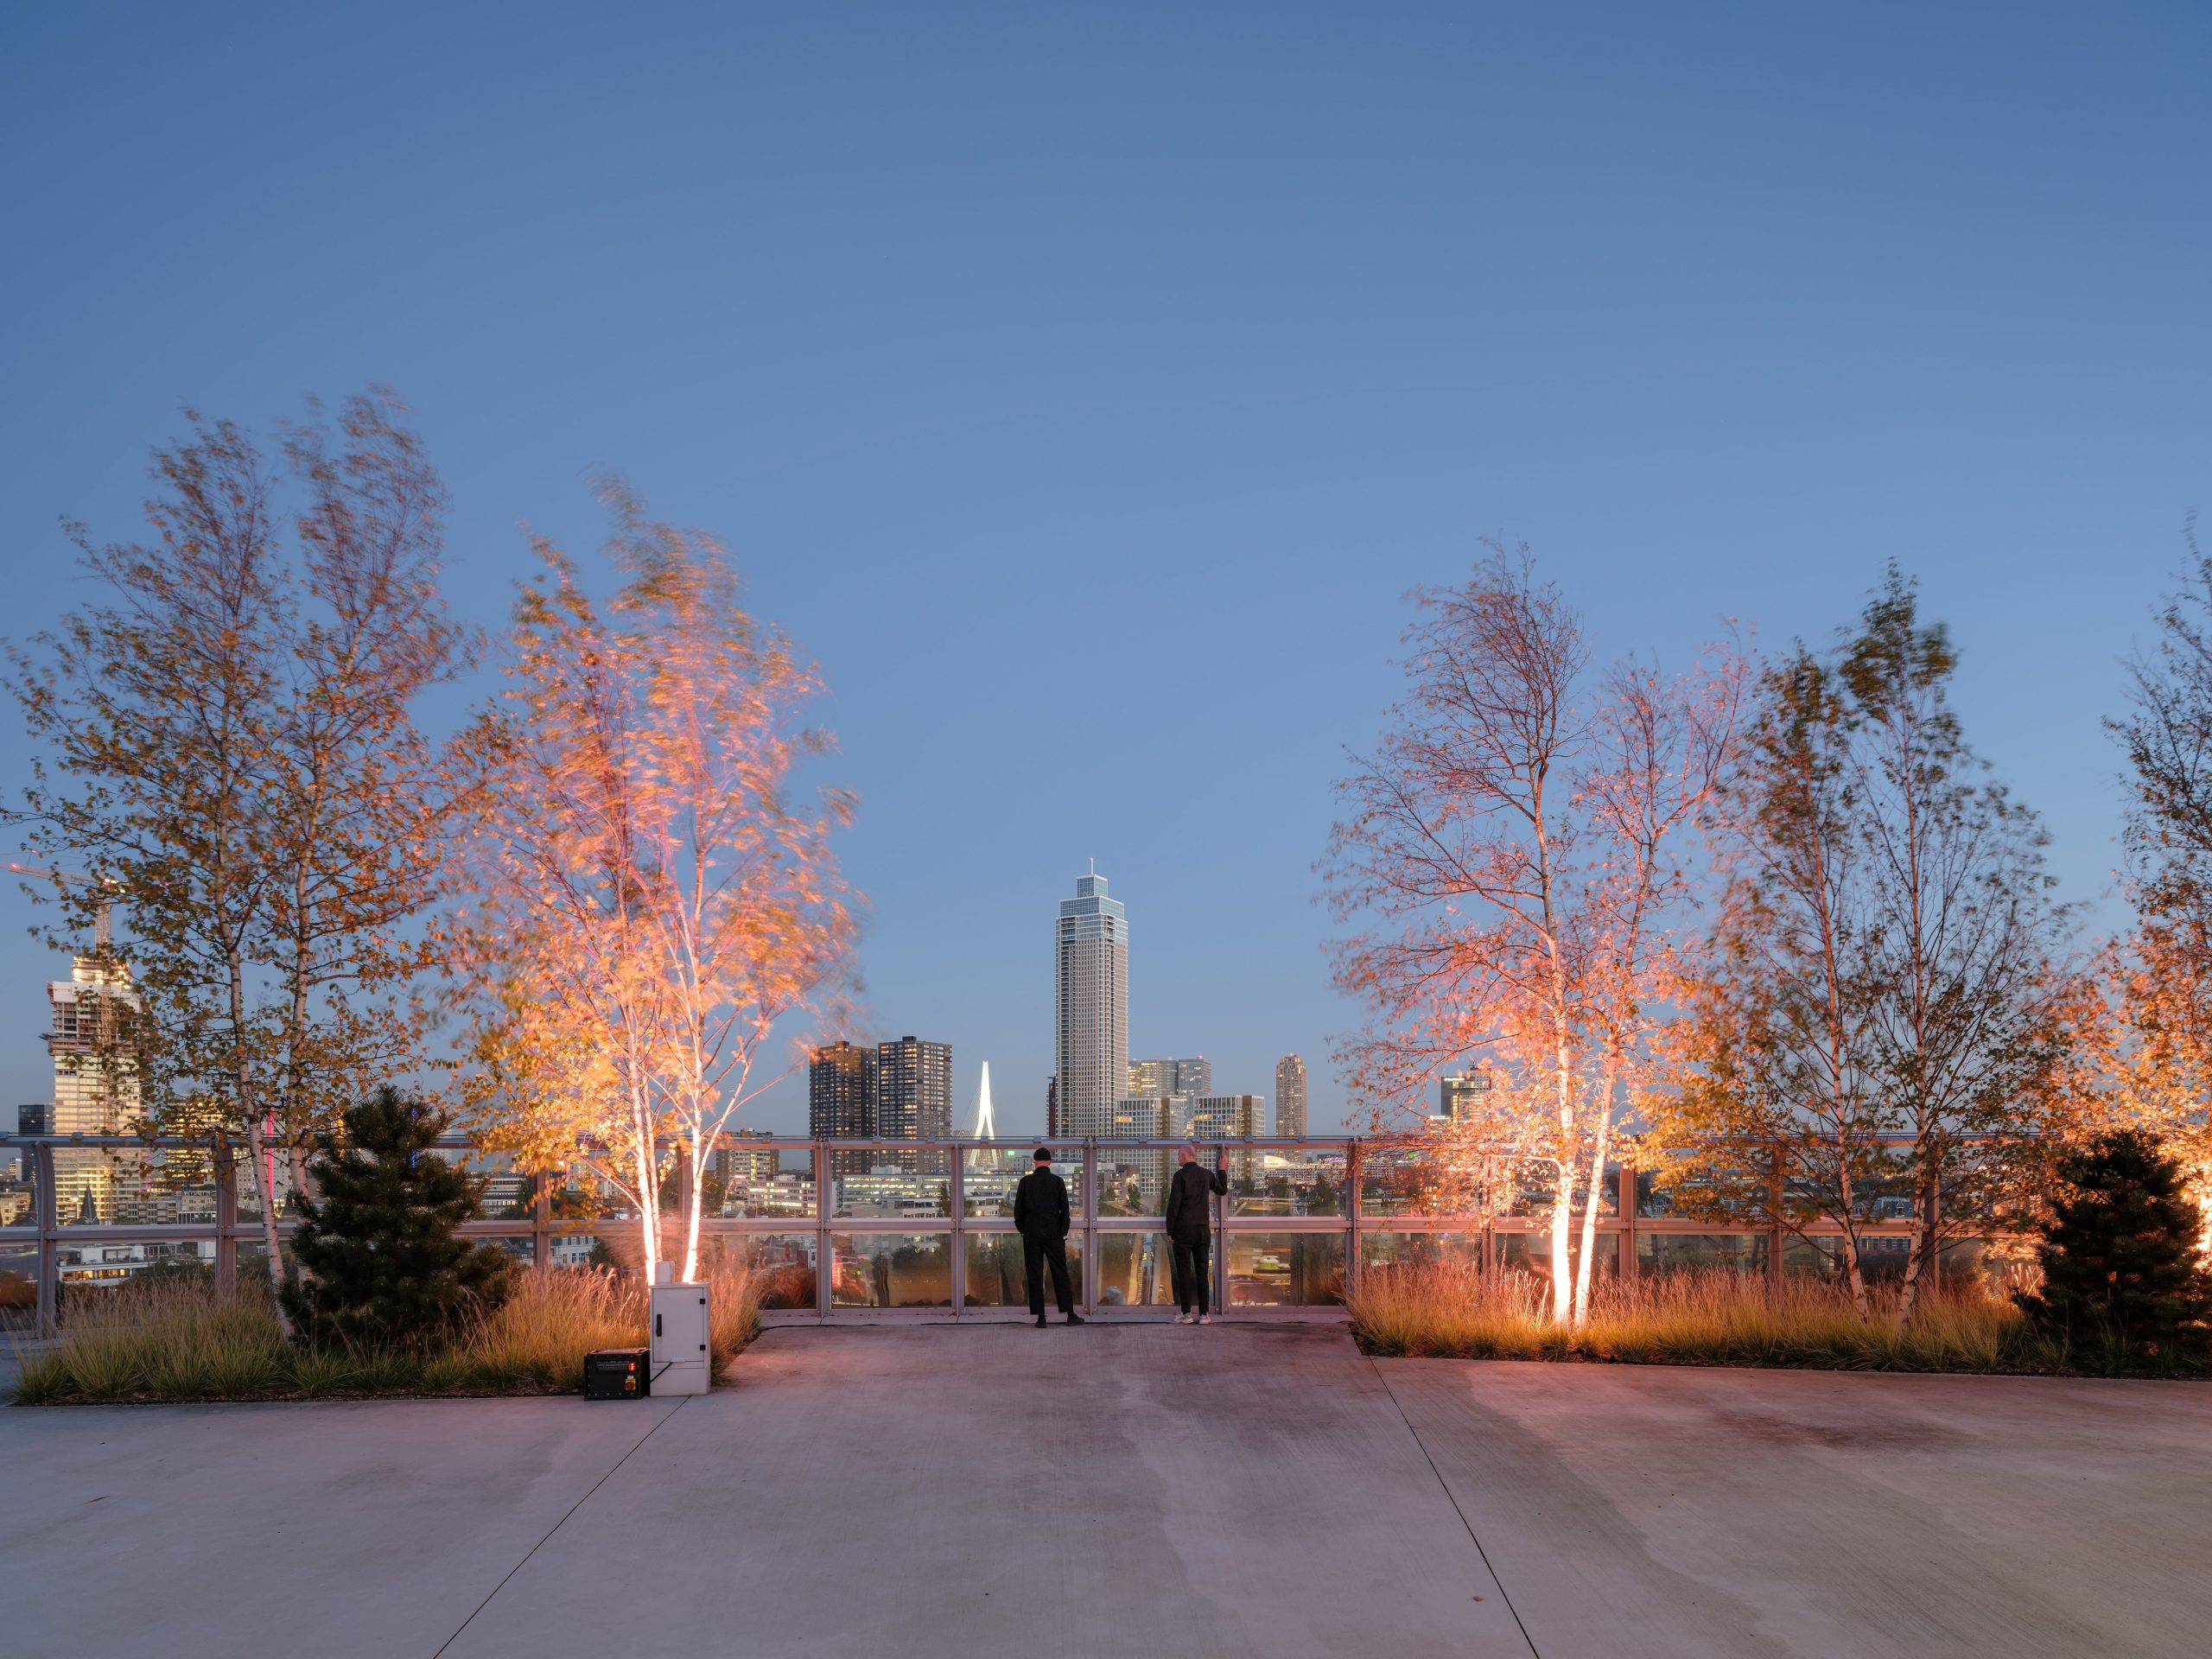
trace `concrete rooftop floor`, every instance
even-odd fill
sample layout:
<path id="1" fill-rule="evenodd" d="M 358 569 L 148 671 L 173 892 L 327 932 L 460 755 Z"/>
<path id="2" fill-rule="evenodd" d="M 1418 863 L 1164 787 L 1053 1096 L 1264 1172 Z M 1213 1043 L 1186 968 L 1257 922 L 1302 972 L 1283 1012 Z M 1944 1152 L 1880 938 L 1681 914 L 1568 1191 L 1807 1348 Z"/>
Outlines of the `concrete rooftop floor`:
<path id="1" fill-rule="evenodd" d="M 0 1651 L 10 1655 L 569 1656 L 726 1652 L 755 1656 L 1385 1656 L 2201 1655 L 2212 1646 L 2212 1392 L 2190 1385 L 1366 1360 L 1338 1326 L 1100 1325 L 772 1329 L 709 1397 L 616 1404 L 562 1400 L 7 1410 L 0 1414 Z"/>

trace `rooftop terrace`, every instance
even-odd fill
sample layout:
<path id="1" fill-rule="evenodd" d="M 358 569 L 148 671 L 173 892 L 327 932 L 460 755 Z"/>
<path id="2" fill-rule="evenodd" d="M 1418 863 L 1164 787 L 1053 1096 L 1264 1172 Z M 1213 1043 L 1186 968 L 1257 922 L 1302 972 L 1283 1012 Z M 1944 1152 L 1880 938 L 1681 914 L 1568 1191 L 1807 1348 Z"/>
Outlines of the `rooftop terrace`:
<path id="1" fill-rule="evenodd" d="M 2187 1384 L 1367 1360 L 1338 1326 L 1284 1325 L 1027 1326 L 951 1323 L 771 1328 L 709 1396 L 625 1404 L 554 1399 L 0 1411 L 0 1649 L 41 1654 L 467 1656 L 727 1652 L 752 1656 L 1130 1654 L 1427 1656 L 2198 1655 L 2212 1626 L 2212 1394 Z"/>

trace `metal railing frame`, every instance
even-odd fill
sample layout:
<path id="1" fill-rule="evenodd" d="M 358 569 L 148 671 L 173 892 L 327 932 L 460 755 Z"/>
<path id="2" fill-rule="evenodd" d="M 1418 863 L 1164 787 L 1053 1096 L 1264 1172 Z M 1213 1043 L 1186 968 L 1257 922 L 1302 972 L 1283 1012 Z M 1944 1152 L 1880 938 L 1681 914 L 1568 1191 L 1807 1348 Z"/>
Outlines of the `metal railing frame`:
<path id="1" fill-rule="evenodd" d="M 1006 1319 L 1014 1310 L 998 1305 L 969 1305 L 966 1295 L 967 1240 L 1014 1232 L 1010 1220 L 965 1213 L 966 1154 L 1028 1154 L 1033 1141 L 817 1140 L 803 1137 L 748 1138 L 727 1143 L 751 1153 L 808 1152 L 812 1165 L 811 1215 L 702 1217 L 702 1236 L 813 1235 L 817 1305 L 811 1309 L 765 1311 L 764 1321 Z M 1235 1192 L 1215 1198 L 1211 1290 L 1216 1308 L 1239 1318 L 1343 1319 L 1341 1306 L 1266 1306 L 1231 1302 L 1230 1243 L 1241 1234 L 1334 1235 L 1341 1240 L 1344 1294 L 1356 1293 L 1370 1235 L 1481 1234 L 1484 1267 L 1496 1268 L 1507 1238 L 1549 1233 L 1542 1217 L 1366 1211 L 1363 1159 L 1370 1149 L 1416 1150 L 1421 1142 L 1392 1137 L 1257 1137 L 1199 1143 L 1207 1154 L 1293 1152 L 1342 1156 L 1341 1213 L 1326 1216 L 1237 1214 Z M 206 1143 L 119 1136 L 0 1136 L 0 1147 L 30 1153 L 35 1187 L 34 1224 L 0 1227 L 0 1251 L 36 1248 L 38 1332 L 45 1337 L 55 1332 L 61 1250 L 87 1244 L 214 1240 L 218 1285 L 236 1287 L 238 1244 L 263 1239 L 261 1221 L 240 1218 L 236 1162 L 214 1159 L 215 1219 L 209 1223 L 62 1224 L 55 1212 L 54 1152 L 59 1149 L 207 1150 Z M 836 1303 L 837 1240 L 870 1235 L 939 1236 L 947 1238 L 950 1306 L 864 1307 Z M 886 1217 L 835 1214 L 830 1154 L 944 1154 L 947 1215 Z M 1063 1158 L 1081 1157 L 1070 1243 L 1079 1246 L 1077 1297 L 1084 1313 L 1165 1319 L 1166 1306 L 1101 1308 L 1098 1244 L 1106 1237 L 1161 1232 L 1158 1216 L 1101 1216 L 1096 1197 L 1101 1154 L 1173 1153 L 1182 1141 L 1088 1139 L 1055 1143 Z M 1645 1236 L 1765 1236 L 1768 1281 L 1778 1287 L 1784 1276 L 1784 1247 L 1792 1230 L 1773 1218 L 1765 1226 L 1638 1216 L 1634 1166 L 1619 1166 L 1614 1214 L 1599 1217 L 1596 1230 L 1614 1251 L 1618 1275 L 1630 1281 L 1637 1274 L 1637 1242 Z M 600 1236 L 636 1224 L 634 1217 L 553 1217 L 550 1181 L 538 1179 L 529 1218 L 464 1222 L 455 1231 L 467 1236 L 531 1240 L 531 1259 L 540 1269 L 551 1268 L 554 1240 L 564 1236 Z M 1911 1221 L 1866 1224 L 1860 1236 L 1910 1236 Z M 1779 1217 L 1783 1157 L 1774 1156 L 1770 1217 Z M 688 1203 L 694 1173 L 677 1157 L 679 1191 Z M 1831 1223 L 1802 1230 L 1812 1237 L 1841 1235 Z M 481 1153 L 473 1141 L 447 1141 L 445 1151 Z M 279 1217 L 280 1242 L 297 1224 Z"/>

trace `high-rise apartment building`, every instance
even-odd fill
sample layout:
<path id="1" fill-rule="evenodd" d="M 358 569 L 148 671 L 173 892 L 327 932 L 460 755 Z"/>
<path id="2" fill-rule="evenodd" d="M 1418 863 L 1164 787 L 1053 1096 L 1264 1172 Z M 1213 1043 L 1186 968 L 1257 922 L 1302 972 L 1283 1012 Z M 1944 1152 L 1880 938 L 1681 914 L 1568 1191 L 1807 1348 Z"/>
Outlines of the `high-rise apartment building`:
<path id="1" fill-rule="evenodd" d="M 1128 1095 L 1128 923 L 1122 905 L 1107 896 L 1107 880 L 1092 873 L 1077 879 L 1075 898 L 1060 901 L 1056 925 L 1057 1135 L 1070 1139 L 1107 1135 L 1116 1103 Z"/>
<path id="2" fill-rule="evenodd" d="M 1046 1115 L 1047 1141 L 1059 1139 L 1058 1096 L 1058 1077 L 1048 1077 L 1046 1093 Z"/>
<path id="3" fill-rule="evenodd" d="M 813 1051 L 809 1068 L 809 1135 L 814 1139 L 868 1139 L 875 1135 L 876 1052 L 842 1039 Z"/>
<path id="4" fill-rule="evenodd" d="M 921 1040 L 912 1035 L 879 1044 L 876 1052 L 874 1116 L 876 1135 L 884 1139 L 945 1140 L 952 1136 L 952 1051 L 949 1044 Z"/>
<path id="5" fill-rule="evenodd" d="M 809 1135 L 816 1140 L 866 1140 L 875 1136 L 876 1052 L 842 1039 L 813 1051 L 809 1067 Z M 866 1173 L 873 1166 L 874 1154 L 867 1152 L 830 1153 L 829 1174 L 836 1179 Z"/>
<path id="6" fill-rule="evenodd" d="M 56 1135 L 117 1135 L 130 1132 L 139 1103 L 136 1068 L 130 1053 L 118 1049 L 118 1027 L 137 1000 L 127 969 L 81 955 L 74 959 L 70 980 L 48 982 L 49 1027 L 44 1037 L 54 1065 L 54 1100 L 48 1132 Z M 145 1154 L 110 1149 L 56 1148 L 54 1154 L 54 1214 L 66 1220 L 157 1222 L 176 1218 L 147 1211 L 151 1202 Z"/>
<path id="7" fill-rule="evenodd" d="M 1440 1079 L 1440 1112 L 1444 1120 L 1455 1122 L 1471 1117 L 1481 1096 L 1491 1091 L 1493 1080 L 1486 1071 L 1478 1071 L 1473 1073 L 1446 1076 Z"/>
<path id="8" fill-rule="evenodd" d="M 1274 1134 L 1283 1137 L 1302 1137 L 1307 1134 L 1306 1086 L 1306 1068 L 1302 1058 L 1294 1054 L 1282 1057 L 1275 1067 Z"/>
<path id="9" fill-rule="evenodd" d="M 1130 1097 L 1205 1096 L 1212 1093 L 1211 1064 L 1204 1056 L 1139 1060 L 1129 1063 L 1127 1095 Z"/>

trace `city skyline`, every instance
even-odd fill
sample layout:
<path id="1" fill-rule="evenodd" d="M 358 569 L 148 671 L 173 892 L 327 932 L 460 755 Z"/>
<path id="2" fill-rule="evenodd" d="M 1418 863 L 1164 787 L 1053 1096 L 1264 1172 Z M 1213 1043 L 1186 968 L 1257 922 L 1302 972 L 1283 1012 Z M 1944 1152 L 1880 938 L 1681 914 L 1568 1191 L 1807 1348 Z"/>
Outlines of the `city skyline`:
<path id="1" fill-rule="evenodd" d="M 96 9 L 25 21 L 0 119 L 28 166 L 6 181 L 23 251 L 4 276 L 20 316 L 0 502 L 15 638 L 54 624 L 82 595 L 58 519 L 82 519 L 95 542 L 137 537 L 147 456 L 189 404 L 252 427 L 380 382 L 409 401 L 453 496 L 444 582 L 461 620 L 498 632 L 538 531 L 583 550 L 602 529 L 588 479 L 613 467 L 666 517 L 728 537 L 753 607 L 822 668 L 838 752 L 817 769 L 861 801 L 840 861 L 872 904 L 861 949 L 869 1036 L 923 1029 L 993 1061 L 1007 1123 L 1038 1128 L 1054 1049 L 1036 981 L 1039 910 L 1091 854 L 1143 911 L 1142 1052 L 1209 1054 L 1224 1085 L 1261 1088 L 1286 1048 L 1307 1057 L 1313 1127 L 1342 1116 L 1329 1044 L 1358 1023 L 1329 984 L 1330 918 L 1313 903 L 1344 752 L 1374 737 L 1409 586 L 1463 580 L 1485 531 L 1520 539 L 1586 605 L 1594 649 L 1681 665 L 1736 617 L 1767 647 L 1827 636 L 1897 558 L 1958 645 L 1961 716 L 2017 798 L 2044 813 L 2061 892 L 2109 931 L 2120 757 L 2104 730 L 2207 489 L 2205 226 L 2184 213 L 2210 114 L 2189 79 L 2203 21 L 1991 35 L 1957 16 L 1921 20 L 1908 62 L 1843 19 L 1614 16 L 1615 50 L 1593 67 L 1566 18 L 1426 11 L 1375 23 L 1309 11 L 1275 19 L 1263 71 L 1234 19 L 1033 18 L 1016 42 L 974 22 L 881 13 L 861 32 L 804 11 L 639 23 L 640 60 L 675 63 L 666 96 L 642 103 L 579 35 L 534 34 L 520 77 L 505 34 L 205 16 L 174 31 Z M 51 1087 L 31 1010 L 69 958 L 22 937 L 40 914 L 17 894 L 0 973 L 26 1023 L 0 1060 L 19 1101 Z M 218 225 L 175 181 L 225 176 L 270 210 L 243 227 Z M 372 121 L 397 98 L 426 116 L 362 147 L 322 114 Z M 747 1119 L 794 1132 L 806 1121 L 803 1069 Z M 1846 143 L 1870 86 L 1887 86 L 1881 143 Z M 428 710 L 448 729 L 489 687 L 479 677 Z M 24 779 L 30 751 L 17 727 L 0 732 L 0 771 Z M 1176 776 L 1175 811 L 1131 780 Z M 1069 666 L 1092 638 L 1103 672 Z"/>

